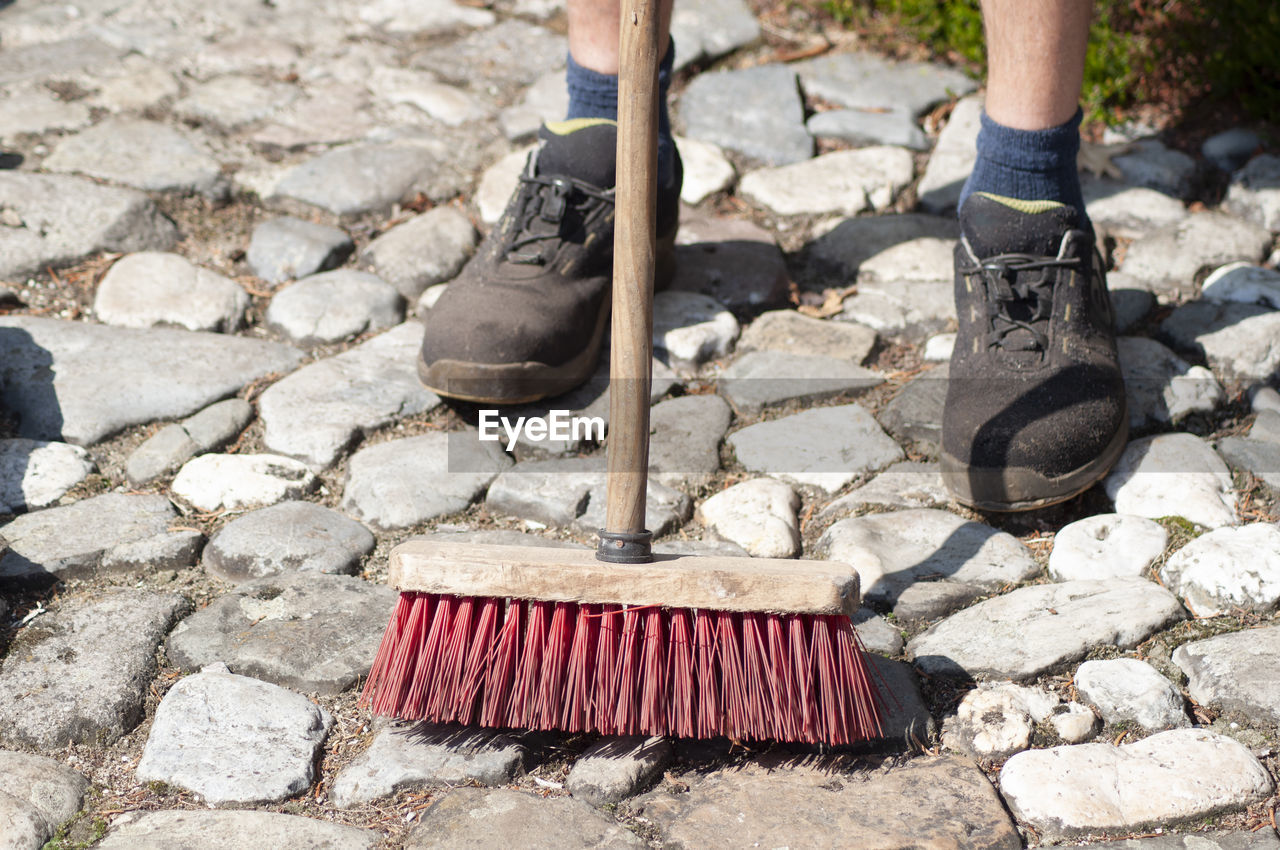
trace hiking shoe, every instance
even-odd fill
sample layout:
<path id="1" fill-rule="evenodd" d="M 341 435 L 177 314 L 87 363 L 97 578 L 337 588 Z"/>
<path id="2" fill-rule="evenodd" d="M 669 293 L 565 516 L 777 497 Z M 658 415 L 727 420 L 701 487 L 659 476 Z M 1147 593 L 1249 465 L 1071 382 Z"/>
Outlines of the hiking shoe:
<path id="1" fill-rule="evenodd" d="M 1114 337 L 1114 316 L 1093 234 L 1074 207 L 1054 202 L 1027 202 L 975 192 L 960 211 L 961 238 L 955 252 L 955 293 L 959 328 L 952 358 L 943 418 L 941 463 L 944 479 L 958 501 L 982 510 L 1005 511 L 1027 510 L 1064 501 L 1086 490 L 1109 471 L 1123 450 L 1128 432 L 1125 392 Z"/>
<path id="2" fill-rule="evenodd" d="M 560 394 L 584 382 L 595 370 L 610 311 L 614 229 L 614 200 L 617 124 L 606 119 L 580 119 L 543 126 L 539 146 L 530 156 L 517 191 L 497 225 L 427 315 L 418 369 L 422 382 L 437 394 L 470 402 L 501 404 L 524 403 Z M 674 273 L 674 240 L 677 227 L 681 168 L 677 155 L 673 181 L 658 187 L 655 286 L 661 289 Z"/>

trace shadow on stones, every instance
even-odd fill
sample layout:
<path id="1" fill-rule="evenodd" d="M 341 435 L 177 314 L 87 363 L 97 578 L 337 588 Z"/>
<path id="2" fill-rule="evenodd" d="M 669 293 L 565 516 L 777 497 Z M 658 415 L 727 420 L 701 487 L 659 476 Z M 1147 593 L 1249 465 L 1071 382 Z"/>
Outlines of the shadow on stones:
<path id="1" fill-rule="evenodd" d="M 9 151 L 0 151 L 0 170 L 8 170 L 17 169 L 23 163 L 24 159 L 23 154 Z M 12 0 L 0 0 L 0 11 L 12 2 Z"/>
<path id="2" fill-rule="evenodd" d="M 456 752 L 473 753 L 495 744 L 500 746 L 509 744 L 512 739 L 502 730 L 461 726 L 453 724 L 446 725 L 432 724 L 424 721 L 396 730 L 395 734 L 401 735 L 409 739 L 412 743 L 446 747 Z"/>
<path id="3" fill-rule="evenodd" d="M 17 436 L 40 440 L 62 440 L 63 417 L 54 385 L 53 357 L 51 353 L 36 343 L 26 330 L 0 325 L 0 413 L 3 417 L 5 436 Z"/>

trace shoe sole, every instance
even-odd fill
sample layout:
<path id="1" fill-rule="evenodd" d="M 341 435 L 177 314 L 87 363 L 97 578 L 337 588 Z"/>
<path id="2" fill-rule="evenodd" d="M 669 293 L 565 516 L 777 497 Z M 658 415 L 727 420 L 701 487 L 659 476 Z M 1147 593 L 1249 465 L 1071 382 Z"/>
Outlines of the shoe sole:
<path id="1" fill-rule="evenodd" d="M 509 405 L 528 403 L 563 394 L 585 382 L 594 372 L 599 360 L 599 353 L 610 316 L 611 298 L 605 297 L 587 347 L 564 364 L 554 365 L 533 361 L 503 364 L 491 364 L 445 359 L 427 363 L 419 350 L 417 368 L 420 381 L 428 389 L 440 396 L 471 403 Z M 675 232 L 660 239 L 656 250 L 655 289 L 660 290 L 670 283 L 675 271 Z"/>
<path id="2" fill-rule="evenodd" d="M 974 469 L 943 451 L 940 461 L 944 483 L 957 501 L 966 506 L 987 512 L 1018 512 L 1034 510 L 1065 502 L 1084 492 L 1108 473 L 1120 457 L 1127 443 L 1129 429 L 1127 405 L 1122 412 L 1122 425 L 1102 453 L 1090 463 L 1059 477 L 1049 477 L 1030 468 L 1012 467 L 997 469 Z"/>

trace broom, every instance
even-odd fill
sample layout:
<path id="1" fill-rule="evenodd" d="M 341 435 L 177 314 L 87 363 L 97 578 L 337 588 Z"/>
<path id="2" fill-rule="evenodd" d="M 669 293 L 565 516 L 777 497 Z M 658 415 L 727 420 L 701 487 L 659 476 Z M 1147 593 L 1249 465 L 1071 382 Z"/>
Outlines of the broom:
<path id="1" fill-rule="evenodd" d="M 405 542 L 391 552 L 389 581 L 401 591 L 360 700 L 377 714 L 407 720 L 615 735 L 646 735 L 847 744 L 879 737 L 882 702 L 850 618 L 859 605 L 859 579 L 851 567 L 840 563 L 770 559 L 653 555 L 644 522 L 647 482 L 656 189 L 657 10 L 653 0 L 626 0 L 622 16 L 610 394 L 612 430 L 608 440 L 607 523 L 596 552 L 423 541 Z"/>

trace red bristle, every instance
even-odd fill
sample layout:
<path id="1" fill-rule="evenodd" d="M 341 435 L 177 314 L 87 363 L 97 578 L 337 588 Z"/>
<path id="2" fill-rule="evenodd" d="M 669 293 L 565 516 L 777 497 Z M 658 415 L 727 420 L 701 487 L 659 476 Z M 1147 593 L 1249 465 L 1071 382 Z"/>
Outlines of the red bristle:
<path id="1" fill-rule="evenodd" d="M 702 738 L 711 738 L 725 733 L 720 700 L 721 687 L 718 667 L 716 661 L 716 644 L 713 612 L 699 609 L 695 614 L 694 632 L 697 693 L 696 701 L 697 737 Z"/>
<path id="2" fill-rule="evenodd" d="M 839 701 L 839 678 L 836 666 L 836 652 L 831 640 L 829 625 L 825 617 L 817 616 L 812 619 L 812 655 L 816 668 L 822 740 L 838 745 L 849 743 L 848 731 L 844 723 L 844 716 Z"/>
<path id="3" fill-rule="evenodd" d="M 444 656 L 444 648 L 449 636 L 454 611 L 459 601 L 457 597 L 443 595 L 437 597 L 425 639 L 421 646 L 413 673 L 413 682 L 403 701 L 402 718 L 417 720 L 427 719 L 426 709 L 430 689 L 435 683 L 436 672 Z"/>
<path id="4" fill-rule="evenodd" d="M 615 733 L 615 714 L 617 703 L 618 685 L 616 677 L 618 653 L 621 641 L 622 615 L 618 605 L 606 605 L 602 610 L 597 638 L 597 649 L 595 667 L 595 690 L 591 712 L 592 718 L 589 727 L 605 735 Z"/>
<path id="5" fill-rule="evenodd" d="M 599 630 L 599 605 L 582 605 L 578 607 L 577 619 L 567 673 L 566 694 L 560 726 L 567 732 L 574 733 L 585 731 L 589 723 L 597 635 Z"/>
<path id="6" fill-rule="evenodd" d="M 837 633 L 841 667 L 849 672 L 849 703 L 854 713 L 856 737 L 860 740 L 872 740 L 883 736 L 880 712 L 883 706 L 879 690 L 872 681 L 868 669 L 869 662 L 859 637 L 847 618 L 842 618 L 837 627 Z"/>
<path id="7" fill-rule="evenodd" d="M 396 631 L 392 633 L 390 623 L 382 640 L 379 655 L 384 657 L 385 670 L 376 676 L 376 689 L 373 671 L 365 690 L 365 695 L 375 713 L 393 713 L 399 710 L 400 695 L 406 687 L 413 660 L 411 653 L 418 643 L 411 638 L 416 624 L 424 618 L 424 608 L 430 605 L 429 599 L 424 600 L 421 594 L 400 594 L 392 621 L 396 626 Z"/>
<path id="8" fill-rule="evenodd" d="M 818 711 L 812 676 L 812 660 L 809 648 L 809 640 L 806 631 L 806 618 L 802 616 L 790 617 L 790 646 L 792 657 L 791 667 L 795 674 L 796 700 L 799 710 L 799 719 L 798 740 L 810 743 L 820 742 Z"/>
<path id="9" fill-rule="evenodd" d="M 542 668 L 542 658 L 545 647 L 549 616 L 554 603 L 543 601 L 528 602 L 528 616 L 523 649 L 518 662 L 507 717 L 508 725 L 521 728 L 533 728 L 538 684 Z"/>
<path id="10" fill-rule="evenodd" d="M 572 603 L 559 602 L 554 605 L 548 630 L 536 703 L 535 720 L 536 728 L 547 730 L 558 728 L 564 702 L 564 689 L 573 633 L 571 629 L 577 606 Z"/>
<path id="11" fill-rule="evenodd" d="M 481 723 L 489 727 L 502 726 L 507 715 L 507 707 L 522 635 L 523 604 L 513 600 L 507 605 L 503 625 L 498 637 L 491 665 L 485 679 Z"/>
<path id="12" fill-rule="evenodd" d="M 379 683 L 385 681 L 390 669 L 390 662 L 414 602 L 404 594 L 399 594 L 391 616 L 385 629 L 376 655 L 365 682 L 358 705 L 368 707 L 379 687 Z"/>
<path id="13" fill-rule="evenodd" d="M 744 699 L 746 731 L 749 736 L 756 739 L 765 739 L 771 736 L 773 726 L 773 689 L 769 681 L 769 672 L 767 668 L 767 648 L 764 641 L 764 615 L 749 613 L 742 616 L 742 627 L 744 682 Z"/>
<path id="14" fill-rule="evenodd" d="M 781 615 L 766 616 L 766 637 L 768 644 L 768 656 L 770 668 L 770 681 L 773 688 L 774 722 L 772 735 L 778 740 L 787 741 L 795 740 L 800 724 L 795 688 L 795 676 L 792 666 L 792 657 L 788 637 L 788 617 Z"/>
<path id="15" fill-rule="evenodd" d="M 434 681 L 427 700 L 425 714 L 427 719 L 433 722 L 445 722 L 452 719 L 453 705 L 466 674 L 465 666 L 472 635 L 472 616 L 475 606 L 475 599 L 471 597 L 459 597 L 455 605 L 452 619 L 442 647 Z"/>
<path id="16" fill-rule="evenodd" d="M 482 603 L 476 621 L 465 667 L 466 675 L 458 692 L 451 713 L 452 719 L 463 724 L 472 724 L 478 707 L 480 691 L 493 658 L 498 618 L 502 603 L 498 599 L 486 598 Z"/>
<path id="17" fill-rule="evenodd" d="M 660 735 L 668 734 L 666 663 L 666 619 L 661 608 L 649 608 L 645 615 L 641 674 L 640 730 L 643 734 Z"/>
<path id="18" fill-rule="evenodd" d="M 694 673 L 694 661 L 692 639 L 691 612 L 686 609 L 672 609 L 669 613 L 670 635 L 667 667 L 668 679 L 668 733 L 680 737 L 692 737 L 694 733 L 693 714 L 693 702 L 696 685 Z"/>
<path id="19" fill-rule="evenodd" d="M 639 733 L 639 674 L 642 636 L 641 631 L 642 616 L 639 608 L 625 608 L 622 615 L 622 631 L 615 676 L 617 683 L 617 699 L 614 723 L 615 735 L 634 735 Z"/>
<path id="20" fill-rule="evenodd" d="M 720 664 L 722 687 L 721 703 L 725 718 L 725 734 L 738 740 L 751 736 L 748 728 L 745 685 L 745 673 L 743 667 L 739 621 L 740 615 L 730 612 L 717 612 L 717 654 Z"/>

